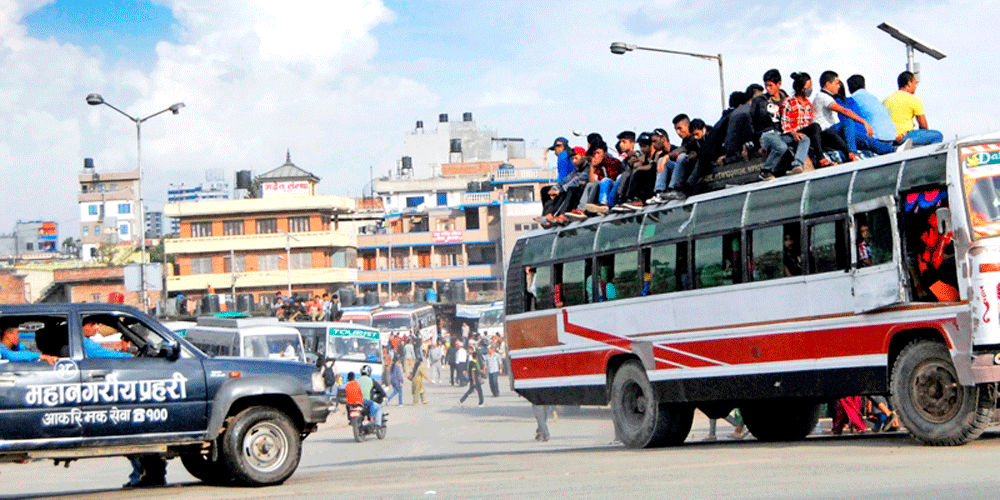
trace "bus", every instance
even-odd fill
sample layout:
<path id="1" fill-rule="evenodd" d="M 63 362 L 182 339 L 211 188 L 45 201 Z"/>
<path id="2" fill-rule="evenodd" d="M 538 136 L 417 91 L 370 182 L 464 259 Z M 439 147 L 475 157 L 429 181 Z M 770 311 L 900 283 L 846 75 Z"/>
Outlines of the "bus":
<path id="1" fill-rule="evenodd" d="M 383 364 L 381 333 L 378 329 L 368 326 L 345 322 L 288 322 L 284 324 L 298 330 L 302 335 L 307 357 L 315 361 L 320 355 L 326 360 L 335 360 L 337 371 L 345 382 L 348 371 L 359 375 L 362 365 L 371 366 L 373 380 L 381 381 L 383 372 Z"/>
<path id="2" fill-rule="evenodd" d="M 341 316 L 339 321 L 359 324 L 367 326 L 372 326 L 372 317 L 380 308 L 380 306 L 349 306 L 341 309 Z"/>
<path id="3" fill-rule="evenodd" d="M 287 326 L 281 326 L 276 318 L 245 318 L 199 317 L 196 325 L 188 327 L 184 337 L 203 352 L 213 356 L 271 359 L 296 362 L 306 362 L 302 338 L 298 330 Z"/>
<path id="4" fill-rule="evenodd" d="M 689 433 L 695 408 L 716 419 L 739 407 L 746 426 L 759 441 L 801 440 L 814 429 L 821 404 L 845 396 L 886 394 L 912 437 L 927 445 L 957 445 L 976 439 L 990 423 L 1000 372 L 1000 135 L 954 140 L 769 181 L 723 189 L 626 214 L 613 214 L 522 235 L 512 248 L 506 288 L 506 332 L 515 390 L 534 404 L 611 405 L 617 437 L 629 448 L 678 445 Z"/>
<path id="5" fill-rule="evenodd" d="M 372 326 L 384 332 L 383 343 L 387 343 L 390 336 L 396 334 L 411 336 L 419 336 L 422 340 L 427 341 L 435 337 L 437 333 L 437 323 L 436 314 L 433 307 L 429 305 L 414 305 L 407 306 L 386 307 L 372 316 Z"/>
<path id="6" fill-rule="evenodd" d="M 503 335 L 504 327 L 504 305 L 502 301 L 492 303 L 488 308 L 481 311 L 478 321 L 477 328 L 478 333 L 491 339 L 496 335 Z"/>

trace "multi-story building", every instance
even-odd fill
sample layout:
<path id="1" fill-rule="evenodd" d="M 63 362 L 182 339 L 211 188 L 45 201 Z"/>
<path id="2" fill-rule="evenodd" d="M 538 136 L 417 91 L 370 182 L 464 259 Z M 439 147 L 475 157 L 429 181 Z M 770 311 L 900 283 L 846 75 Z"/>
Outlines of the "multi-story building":
<path id="1" fill-rule="evenodd" d="M 12 233 L 0 236 L 0 258 L 18 260 L 44 258 L 48 255 L 59 251 L 58 223 L 50 221 L 18 221 Z"/>
<path id="2" fill-rule="evenodd" d="M 462 121 L 449 121 L 449 114 L 440 114 L 437 126 L 434 130 L 424 127 L 424 121 L 417 121 L 415 128 L 406 135 L 404 141 L 405 152 L 397 172 L 400 176 L 416 179 L 425 179 L 442 175 L 442 169 L 445 164 L 504 161 L 510 158 L 523 158 L 525 154 L 525 144 L 523 139 L 513 138 L 498 138 L 494 130 L 479 127 L 473 119 L 472 113 L 465 112 Z"/>
<path id="3" fill-rule="evenodd" d="M 164 237 L 163 228 L 163 211 L 147 211 L 144 212 L 146 235 L 146 239 L 158 239 Z"/>
<path id="4" fill-rule="evenodd" d="M 265 189 L 263 197 L 234 200 L 202 201 L 198 203 L 173 203 L 166 206 L 165 215 L 179 220 L 179 238 L 165 240 L 167 254 L 175 256 L 174 273 L 167 278 L 168 293 L 197 297 L 216 292 L 225 293 L 234 290 L 237 294 L 252 293 L 255 300 L 278 293 L 286 294 L 290 288 L 293 294 L 312 295 L 354 284 L 357 278 L 354 223 L 341 223 L 341 218 L 355 209 L 355 200 L 347 198 L 315 194 L 315 185 L 320 178 L 293 165 L 289 160 L 286 164 L 256 178 L 263 187 L 274 183 L 290 183 Z"/>
<path id="5" fill-rule="evenodd" d="M 555 181 L 556 171 L 538 167 L 525 158 L 515 158 L 506 162 L 494 161 L 441 164 L 443 176 L 425 179 L 382 179 L 376 182 L 376 190 L 386 208 L 386 215 L 382 225 L 362 227 L 358 237 L 359 292 L 377 292 L 381 300 L 421 301 L 432 295 L 442 302 L 482 302 L 502 299 L 505 260 L 518 234 L 538 227 L 534 219 L 542 212 L 538 194 L 541 185 Z"/>
<path id="6" fill-rule="evenodd" d="M 212 201 L 230 199 L 230 193 L 229 184 L 223 180 L 225 176 L 220 169 L 208 169 L 205 174 L 206 181 L 196 185 L 176 184 L 170 184 L 167 193 L 167 203 L 173 203 Z M 169 219 L 169 234 L 175 236 L 179 235 L 179 222 L 175 219 Z"/>
<path id="7" fill-rule="evenodd" d="M 93 260 L 98 257 L 102 246 L 138 242 L 142 232 L 138 218 L 139 206 L 138 197 L 139 175 L 138 170 L 123 172 L 97 173 L 91 158 L 86 158 L 84 165 L 84 170 L 79 176 L 80 190 L 78 197 L 80 216 L 81 259 Z"/>

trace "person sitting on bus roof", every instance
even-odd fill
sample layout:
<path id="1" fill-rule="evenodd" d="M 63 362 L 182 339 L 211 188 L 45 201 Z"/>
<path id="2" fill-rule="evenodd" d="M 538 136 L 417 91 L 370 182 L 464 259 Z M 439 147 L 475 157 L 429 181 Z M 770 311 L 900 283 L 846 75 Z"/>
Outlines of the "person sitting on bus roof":
<path id="1" fill-rule="evenodd" d="M 626 182 L 623 200 L 618 206 L 625 210 L 637 210 L 642 207 L 647 199 L 651 198 L 655 187 L 656 171 L 653 156 L 654 152 L 652 134 L 648 132 L 642 132 L 636 142 L 639 146 L 639 151 L 630 157 L 630 174 Z"/>
<path id="2" fill-rule="evenodd" d="M 597 186 L 589 181 L 590 173 L 590 165 L 586 158 L 585 150 L 581 147 L 576 147 L 572 149 L 571 160 L 574 170 L 570 176 L 573 184 L 564 190 L 571 195 L 564 200 L 566 208 L 565 215 L 569 220 L 582 220 L 586 218 L 585 209 L 586 205 L 591 202 L 592 197 L 596 198 L 597 192 Z"/>
<path id="3" fill-rule="evenodd" d="M 804 72 L 800 72 L 791 74 L 794 94 L 783 101 L 781 116 L 782 132 L 789 135 L 799 144 L 796 149 L 797 154 L 800 148 L 806 148 L 813 165 L 817 167 L 833 165 L 830 161 L 822 157 L 822 148 L 819 125 L 814 122 L 814 109 L 809 98 L 811 96 L 813 83 L 809 74 Z M 792 167 L 791 174 L 801 173 L 806 167 Z M 796 160 L 800 156 L 796 154 Z"/>
<path id="4" fill-rule="evenodd" d="M 823 140 L 839 150 L 846 145 L 846 157 L 851 161 L 857 160 L 857 148 L 860 146 L 880 154 L 887 154 L 894 151 L 893 147 L 882 144 L 872 138 L 874 131 L 870 124 L 862 117 L 853 111 L 839 103 L 837 97 L 842 92 L 843 86 L 836 71 L 827 70 L 822 73 L 819 80 L 821 89 L 812 100 L 815 110 L 815 120 L 821 127 Z M 859 135 L 856 124 L 860 124 L 863 128 L 863 132 Z"/>
<path id="5" fill-rule="evenodd" d="M 736 93 L 730 94 L 730 107 L 734 109 L 728 114 L 725 128 L 720 126 L 717 122 L 715 129 L 725 130 L 723 142 L 727 157 L 741 156 L 746 161 L 757 149 L 757 135 L 754 131 L 753 124 L 753 117 L 757 96 L 763 94 L 765 89 L 760 84 L 751 83 L 742 94 L 743 103 L 734 106 L 733 100 Z"/>
<path id="6" fill-rule="evenodd" d="M 535 219 L 542 227 L 547 228 L 557 224 L 562 224 L 568 222 L 566 218 L 560 214 L 556 214 L 560 200 L 559 196 L 560 192 L 557 186 L 543 186 L 540 190 L 540 195 L 542 199 L 543 209 L 541 217 Z"/>
<path id="7" fill-rule="evenodd" d="M 897 133 L 896 142 L 900 143 L 910 139 L 914 145 L 925 145 L 939 143 L 944 139 L 940 131 L 928 129 L 928 124 L 921 101 L 914 95 L 918 82 L 914 74 L 909 71 L 904 71 L 898 76 L 897 81 L 899 90 L 885 99 L 883 103 L 888 111 L 896 127 Z M 914 118 L 919 128 L 915 129 L 913 124 Z"/>
<path id="8" fill-rule="evenodd" d="M 782 168 L 782 158 L 796 140 L 791 136 L 782 133 L 781 113 L 784 100 L 788 97 L 786 92 L 781 89 L 782 79 L 779 70 L 773 68 L 766 71 L 763 78 L 765 92 L 751 100 L 750 125 L 752 129 L 750 135 L 766 156 L 760 172 L 760 180 L 769 180 L 786 173 Z M 790 166 L 802 168 L 807 158 L 808 147 L 798 148 Z M 746 124 L 743 120 L 734 120 L 730 127 L 742 127 L 742 130 L 734 130 L 733 135 L 738 138 L 747 137 Z"/>
<path id="9" fill-rule="evenodd" d="M 568 147 L 568 140 L 563 137 L 557 137 L 547 151 L 553 151 L 557 158 L 557 171 L 558 175 L 557 182 L 561 183 L 568 174 L 572 172 L 572 167 L 569 159 L 569 155 L 567 151 Z"/>
<path id="10" fill-rule="evenodd" d="M 682 141 L 680 146 L 671 150 L 668 154 L 668 161 L 672 162 L 672 166 L 669 178 L 666 184 L 666 190 L 660 194 L 659 198 L 666 201 L 675 200 L 682 200 L 687 197 L 682 190 L 684 180 L 684 174 L 681 170 L 681 165 L 687 162 L 691 138 L 690 129 L 690 120 L 688 115 L 682 113 L 675 116 L 672 121 L 675 131 Z"/>
<path id="11" fill-rule="evenodd" d="M 657 170 L 654 187 L 654 197 L 649 201 L 652 203 L 665 203 L 668 201 L 662 195 L 667 191 L 667 185 L 675 163 L 669 158 L 669 154 L 673 148 L 669 141 L 667 131 L 662 128 L 655 128 L 652 135 L 653 139 L 654 157 L 656 164 Z"/>
<path id="12" fill-rule="evenodd" d="M 890 142 L 884 142 L 879 140 L 874 137 L 874 126 L 869 122 L 873 132 L 873 136 L 868 136 L 864 125 L 852 119 L 842 116 L 840 118 L 841 122 L 847 122 L 854 128 L 856 140 L 856 145 L 858 150 L 867 152 L 878 155 L 891 153 L 899 150 L 908 149 L 910 145 L 896 147 Z M 838 92 L 834 94 L 834 99 L 836 103 L 853 112 L 858 115 L 863 117 L 861 108 L 853 98 L 846 95 L 846 90 L 845 85 L 841 84 Z"/>
<path id="13" fill-rule="evenodd" d="M 701 164 L 701 156 L 708 153 L 706 136 L 711 130 L 701 118 L 690 120 L 687 127 L 689 132 L 682 146 L 685 151 L 686 156 L 683 161 L 679 159 L 669 184 L 669 191 L 665 196 L 669 199 L 684 199 L 695 183 L 697 179 L 711 172 L 704 172 L 711 168 L 706 164 Z"/>
<path id="14" fill-rule="evenodd" d="M 873 130 L 873 138 L 887 145 L 892 145 L 896 138 L 897 134 L 895 126 L 887 110 L 879 99 L 869 92 L 866 88 L 865 78 L 859 74 L 855 74 L 847 79 L 847 86 L 853 101 L 861 112 L 855 111 L 868 121 Z"/>
<path id="15" fill-rule="evenodd" d="M 616 186 L 622 172 L 622 165 L 620 161 L 608 155 L 607 144 L 600 140 L 591 145 L 587 152 L 587 162 L 590 167 L 589 180 L 598 184 L 598 198 L 597 203 L 590 204 L 585 207 L 587 211 L 598 213 L 606 213 L 610 207 L 616 203 Z"/>

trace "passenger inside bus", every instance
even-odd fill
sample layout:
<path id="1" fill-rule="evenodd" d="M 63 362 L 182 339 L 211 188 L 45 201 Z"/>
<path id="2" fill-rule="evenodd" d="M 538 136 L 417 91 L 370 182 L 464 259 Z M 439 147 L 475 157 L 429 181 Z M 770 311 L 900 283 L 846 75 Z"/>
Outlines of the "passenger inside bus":
<path id="1" fill-rule="evenodd" d="M 959 300 L 954 246 L 951 233 L 941 234 L 938 225 L 937 210 L 948 206 L 947 191 L 939 189 L 934 189 L 900 195 L 904 202 L 903 224 L 907 251 L 907 266 L 912 284 L 912 295 L 915 301 L 955 301 Z"/>

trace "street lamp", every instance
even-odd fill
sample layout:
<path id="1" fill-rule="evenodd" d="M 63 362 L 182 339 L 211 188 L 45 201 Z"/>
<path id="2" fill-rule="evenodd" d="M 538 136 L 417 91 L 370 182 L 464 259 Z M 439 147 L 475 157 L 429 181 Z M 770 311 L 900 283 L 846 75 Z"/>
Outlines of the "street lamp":
<path id="1" fill-rule="evenodd" d="M 133 117 L 120 109 L 106 102 L 100 94 L 93 93 L 86 96 L 86 102 L 91 106 L 106 105 L 135 123 L 136 127 L 137 149 L 138 190 L 139 211 L 138 215 L 141 249 L 140 278 L 142 308 L 144 312 L 148 311 L 148 303 L 145 274 L 146 250 L 144 202 L 142 184 L 141 147 L 141 124 L 147 120 L 168 111 L 175 115 L 185 106 L 183 102 L 175 103 L 167 108 L 142 118 Z"/>
<path id="2" fill-rule="evenodd" d="M 877 28 L 887 33 L 894 38 L 906 45 L 907 59 L 907 71 L 913 72 L 919 82 L 919 63 L 914 63 L 914 50 L 919 51 L 928 55 L 937 60 L 947 57 L 946 54 L 909 35 L 896 27 L 884 22 L 877 26 Z"/>
<path id="3" fill-rule="evenodd" d="M 610 47 L 612 53 L 620 55 L 635 50 L 643 50 L 680 55 L 685 55 L 702 59 L 718 61 L 719 70 L 721 103 L 723 111 L 727 108 L 727 104 L 724 91 L 723 62 L 721 54 L 713 55 L 701 54 L 667 49 L 644 47 L 622 42 L 613 42 Z"/>

